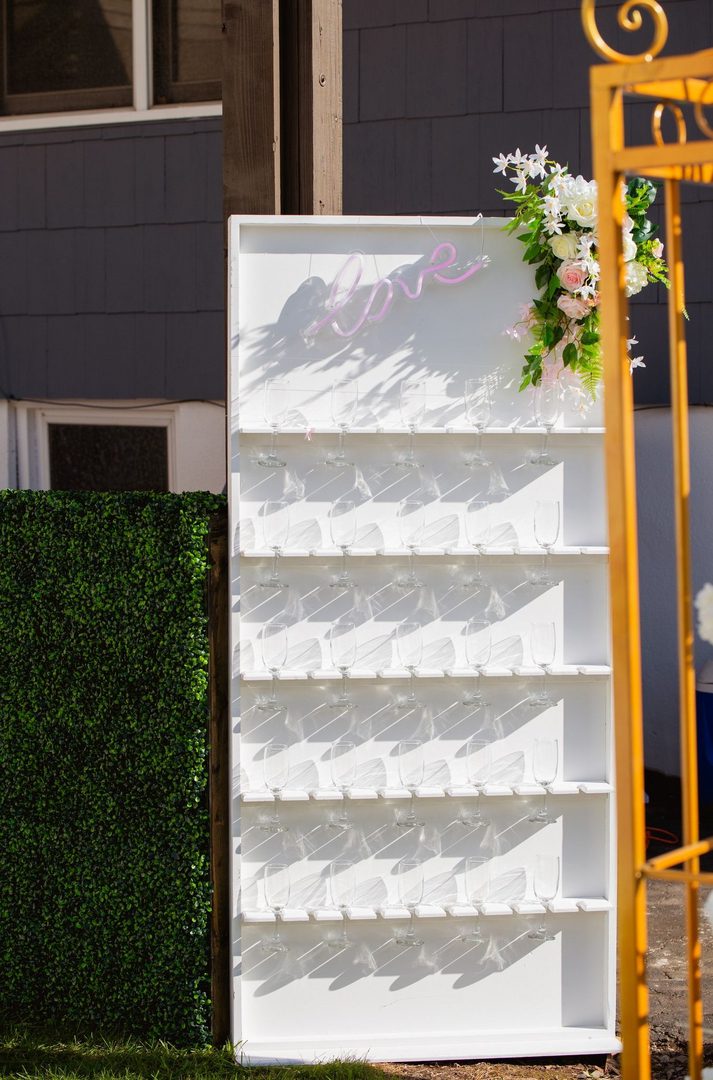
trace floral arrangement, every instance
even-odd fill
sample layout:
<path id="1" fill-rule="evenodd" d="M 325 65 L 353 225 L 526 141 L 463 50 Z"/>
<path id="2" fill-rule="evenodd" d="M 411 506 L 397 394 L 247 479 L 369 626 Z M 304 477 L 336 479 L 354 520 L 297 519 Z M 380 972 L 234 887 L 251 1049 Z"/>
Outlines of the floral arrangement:
<path id="1" fill-rule="evenodd" d="M 520 390 L 557 380 L 583 397 L 595 399 L 603 371 L 600 336 L 597 242 L 597 182 L 571 175 L 566 167 L 548 159 L 548 148 L 537 145 L 533 154 L 512 153 L 494 158 L 495 172 L 510 177 L 515 190 L 499 192 L 517 208 L 506 229 L 525 245 L 522 259 L 535 267 L 535 283 L 541 294 L 522 310 L 520 321 L 506 331 L 514 340 L 528 338 L 532 341 L 524 358 Z M 654 281 L 670 286 L 661 241 L 656 238 L 657 227 L 646 215 L 656 196 L 656 187 L 644 178 L 632 178 L 624 188 L 625 207 L 623 248 L 626 265 L 626 295 L 632 296 Z M 642 356 L 630 359 L 631 370 L 645 366 Z M 630 350 L 637 341 L 632 337 L 628 343 Z"/>

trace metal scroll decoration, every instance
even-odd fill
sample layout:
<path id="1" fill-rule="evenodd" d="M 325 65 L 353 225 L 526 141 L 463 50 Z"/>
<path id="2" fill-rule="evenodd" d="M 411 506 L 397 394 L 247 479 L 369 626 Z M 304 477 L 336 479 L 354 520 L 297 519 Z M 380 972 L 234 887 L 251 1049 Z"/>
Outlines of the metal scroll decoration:
<path id="1" fill-rule="evenodd" d="M 620 6 L 617 17 L 619 25 L 626 31 L 637 31 L 643 28 L 643 11 L 652 20 L 654 33 L 653 40 L 649 48 L 640 53 L 628 55 L 613 49 L 602 37 L 596 22 L 596 0 L 582 0 L 581 11 L 582 23 L 586 37 L 595 51 L 607 61 L 619 63 L 633 63 L 651 60 L 660 53 L 666 42 L 668 35 L 668 21 L 663 8 L 656 0 L 627 0 Z"/>

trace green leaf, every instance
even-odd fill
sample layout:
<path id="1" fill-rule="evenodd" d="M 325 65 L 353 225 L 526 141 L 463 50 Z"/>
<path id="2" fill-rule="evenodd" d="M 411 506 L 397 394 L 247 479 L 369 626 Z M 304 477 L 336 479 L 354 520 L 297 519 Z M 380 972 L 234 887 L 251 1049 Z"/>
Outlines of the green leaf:
<path id="1" fill-rule="evenodd" d="M 585 331 L 581 336 L 581 340 L 582 344 L 587 345 L 591 345 L 598 344 L 600 340 L 600 337 L 599 333 L 591 331 Z"/>
<path id="2" fill-rule="evenodd" d="M 562 356 L 564 366 L 571 366 L 576 364 L 577 358 L 577 349 L 574 343 L 571 342 L 565 346 Z"/>
<path id="3" fill-rule="evenodd" d="M 548 281 L 550 273 L 550 268 L 545 263 L 537 268 L 535 276 L 535 281 L 537 289 L 542 289 Z"/>

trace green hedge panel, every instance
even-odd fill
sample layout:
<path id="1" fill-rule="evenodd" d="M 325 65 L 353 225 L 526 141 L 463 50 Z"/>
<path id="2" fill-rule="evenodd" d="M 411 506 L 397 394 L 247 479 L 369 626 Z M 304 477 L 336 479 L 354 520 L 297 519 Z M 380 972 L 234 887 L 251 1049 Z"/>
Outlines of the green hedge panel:
<path id="1" fill-rule="evenodd" d="M 207 704 L 208 650 L 206 605 L 207 535 L 210 517 L 224 505 L 223 498 L 201 493 L 174 495 L 2 491 L 0 497 L 0 1011 L 1 1015 L 158 1036 L 181 1044 L 204 1041 L 208 1028 L 209 877 L 207 794 Z"/>

